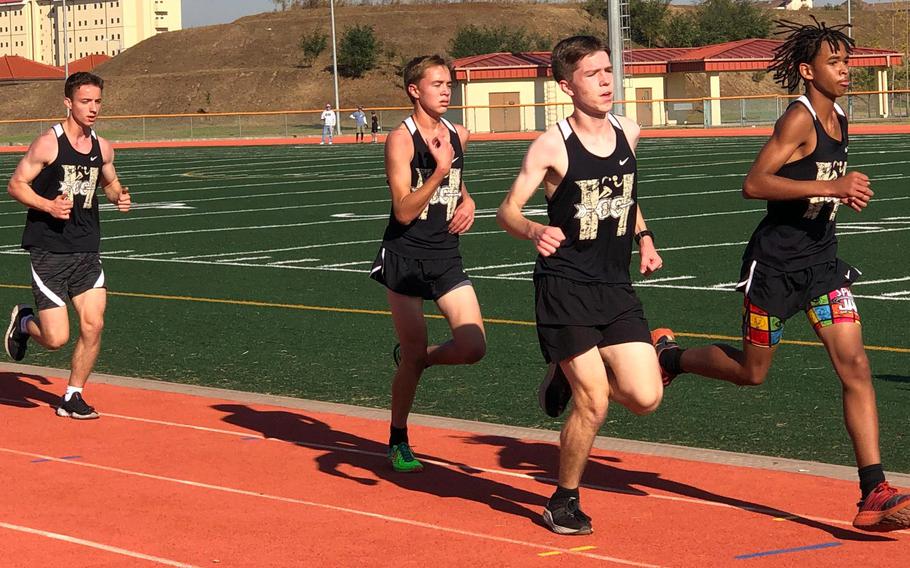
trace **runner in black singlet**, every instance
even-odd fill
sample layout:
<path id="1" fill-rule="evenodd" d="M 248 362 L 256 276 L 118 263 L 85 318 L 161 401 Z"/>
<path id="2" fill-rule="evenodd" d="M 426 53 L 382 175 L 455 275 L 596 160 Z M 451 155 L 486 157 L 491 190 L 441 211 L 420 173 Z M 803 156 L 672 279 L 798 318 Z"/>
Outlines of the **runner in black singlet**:
<path id="1" fill-rule="evenodd" d="M 613 78 L 608 49 L 598 38 L 577 35 L 559 42 L 552 53 L 553 76 L 575 105 L 573 115 L 550 128 L 530 146 L 518 176 L 498 212 L 498 222 L 513 236 L 534 241 L 539 254 L 534 272 L 536 321 L 540 346 L 549 367 L 539 391 L 541 405 L 549 416 L 559 416 L 571 396 L 576 400 L 561 433 L 559 482 L 542 515 L 549 528 L 560 534 L 587 534 L 593 531 L 590 517 L 580 510 L 578 489 L 594 438 L 605 419 L 610 399 L 641 415 L 656 410 L 662 396 L 660 370 L 641 303 L 632 288 L 629 270 L 633 239 L 640 245 L 639 271 L 647 276 L 662 266 L 638 204 L 636 148 L 640 129 L 632 120 L 610 114 L 613 96 Z M 548 225 L 539 224 L 522 215 L 522 209 L 543 182 L 546 190 Z"/>
<path id="2" fill-rule="evenodd" d="M 853 444 L 860 482 L 861 501 L 852 525 L 871 532 L 910 528 L 910 495 L 901 495 L 886 482 L 880 456 L 878 416 L 870 366 L 864 349 L 859 313 L 850 288 L 861 272 L 838 258 L 834 224 L 839 206 L 845 205 L 862 212 L 873 195 L 867 175 L 847 171 L 848 124 L 846 114 L 834 100 L 845 94 L 849 86 L 849 59 L 854 43 L 842 30 L 845 26 L 828 27 L 816 21 L 812 26 L 781 22 L 789 36 L 778 49 L 772 68 L 778 81 L 792 93 L 804 82 L 806 93 L 790 105 L 776 124 L 772 136 L 760 152 L 744 182 L 743 191 L 746 198 L 767 200 L 767 213 L 754 232 L 745 250 L 738 289 L 744 293 L 742 350 L 724 344 L 680 350 L 670 329 L 657 329 L 652 334 L 667 386 L 681 373 L 693 373 L 746 386 L 763 384 L 782 336 L 785 321 L 803 311 L 828 352 L 842 384 L 845 424 Z"/>
<path id="3" fill-rule="evenodd" d="M 103 82 L 101 78 L 86 72 L 77 72 L 66 80 L 64 102 L 69 111 L 67 119 L 36 139 L 20 162 L 9 183 L 9 194 L 29 209 L 21 245 L 30 253 L 32 285 L 38 315 L 27 305 L 21 304 L 13 308 L 5 339 L 6 352 L 15 362 L 24 359 L 28 340 L 32 339 L 47 349 L 54 350 L 66 345 L 70 332 L 66 302 L 71 302 L 79 317 L 80 331 L 73 354 L 68 387 L 56 411 L 59 416 L 81 419 L 98 418 L 98 413 L 84 401 L 82 392 L 99 353 L 106 301 L 106 285 L 100 257 L 99 192 L 122 212 L 130 210 L 131 200 L 127 188 L 120 186 L 113 163 L 114 152 L 110 144 L 94 132 L 93 127 L 100 111 Z"/>
<path id="4" fill-rule="evenodd" d="M 452 78 L 449 62 L 436 55 L 414 58 L 403 70 L 405 89 L 413 104 L 413 113 L 386 139 L 386 170 L 392 201 L 388 225 L 370 276 L 385 286 L 399 344 L 392 350 L 397 367 L 392 386 L 392 405 L 388 457 L 394 470 L 404 472 L 422 471 L 423 466 L 413 455 L 408 437 L 407 422 L 419 379 L 426 368 L 435 365 L 472 364 L 485 355 L 486 343 L 480 308 L 473 287 L 464 270 L 458 246 L 460 236 L 473 225 L 475 205 L 463 182 L 464 152 L 468 138 L 468 131 L 442 117 L 450 102 Z M 453 338 L 439 345 L 429 345 L 423 310 L 425 300 L 434 300 L 450 326 Z"/>

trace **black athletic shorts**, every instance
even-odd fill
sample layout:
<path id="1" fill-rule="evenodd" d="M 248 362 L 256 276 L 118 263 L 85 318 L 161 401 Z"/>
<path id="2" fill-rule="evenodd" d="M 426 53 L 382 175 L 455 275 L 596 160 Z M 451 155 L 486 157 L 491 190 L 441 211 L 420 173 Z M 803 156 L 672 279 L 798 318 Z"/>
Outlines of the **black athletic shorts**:
<path id="1" fill-rule="evenodd" d="M 105 278 L 99 253 L 54 253 L 32 247 L 29 251 L 31 257 L 32 285 L 35 302 L 39 310 L 65 306 L 66 301 L 93 288 L 105 288 Z"/>
<path id="2" fill-rule="evenodd" d="M 559 362 L 594 348 L 633 342 L 651 343 L 649 327 L 641 304 L 630 284 L 582 283 L 554 276 L 535 276 L 535 300 L 538 338 L 543 356 L 547 362 Z"/>
<path id="3" fill-rule="evenodd" d="M 820 296 L 841 288 L 848 287 L 861 276 L 861 271 L 837 258 L 827 262 L 796 271 L 786 272 L 775 269 L 755 260 L 746 261 L 742 264 L 740 279 L 736 289 L 742 291 L 750 302 L 783 322 L 798 313 L 807 311 L 810 307 L 811 302 Z"/>
<path id="4" fill-rule="evenodd" d="M 370 272 L 370 277 L 394 292 L 407 296 L 423 298 L 425 300 L 437 300 L 447 293 L 459 287 L 473 285 L 464 270 L 461 256 L 441 259 L 418 259 L 401 256 L 383 247 L 379 252 Z"/>

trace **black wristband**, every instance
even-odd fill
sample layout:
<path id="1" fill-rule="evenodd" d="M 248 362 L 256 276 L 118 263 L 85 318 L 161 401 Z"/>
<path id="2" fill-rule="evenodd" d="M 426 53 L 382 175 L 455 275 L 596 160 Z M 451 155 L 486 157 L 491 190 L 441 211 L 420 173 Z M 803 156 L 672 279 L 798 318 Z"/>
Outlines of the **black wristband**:
<path id="1" fill-rule="evenodd" d="M 654 242 L 654 235 L 652 231 L 648 230 L 644 230 L 634 235 L 635 243 L 640 245 L 641 239 L 646 236 L 650 236 Z"/>

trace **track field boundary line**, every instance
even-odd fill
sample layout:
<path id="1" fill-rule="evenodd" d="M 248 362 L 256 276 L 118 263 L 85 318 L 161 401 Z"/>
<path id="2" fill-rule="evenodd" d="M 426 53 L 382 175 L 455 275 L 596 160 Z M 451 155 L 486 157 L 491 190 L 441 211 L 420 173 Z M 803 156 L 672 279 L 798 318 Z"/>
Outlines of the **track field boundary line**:
<path id="1" fill-rule="evenodd" d="M 783 457 L 744 453 L 597 435 L 593 446 L 601 450 L 680 459 L 690 461 L 764 469 L 851 481 L 856 479 L 855 467 Z M 92 373 L 92 382 L 114 386 L 187 395 L 250 404 L 267 405 L 311 412 L 340 415 L 370 420 L 387 421 L 389 410 L 343 403 L 313 400 L 283 395 L 277 395 L 174 382 L 163 380 L 121 376 L 102 373 Z M 492 435 L 534 441 L 558 443 L 560 438 L 559 430 L 517 426 L 441 416 L 411 413 L 411 422 L 416 425 L 486 435 Z M 69 370 L 40 366 L 0 362 L 0 372 L 16 373 L 52 377 L 67 377 Z M 887 471 L 887 476 L 900 486 L 910 488 L 910 473 Z M 225 429 L 223 433 L 234 434 Z"/>
<path id="2" fill-rule="evenodd" d="M 108 291 L 109 296 L 132 298 L 242 306 L 289 309 L 303 311 L 310 311 L 367 315 L 379 315 L 391 317 L 391 312 L 387 310 L 382 310 L 325 306 L 319 306 L 247 300 L 238 300 L 172 295 Z M 673 332 L 678 336 L 713 340 L 738 341 L 743 338 L 734 336 L 693 332 Z M 530 321 L 496 318 L 483 318 L 483 323 L 524 326 L 535 326 L 536 322 Z M 865 350 L 910 354 L 910 348 L 887 346 L 866 345 Z M 818 341 L 784 340 L 780 343 L 802 346 L 823 347 L 822 343 Z M 0 284 L 0 289 L 12 289 L 31 290 L 30 286 L 6 284 Z M 445 319 L 443 315 L 437 314 L 425 314 L 425 318 L 441 320 Z"/>

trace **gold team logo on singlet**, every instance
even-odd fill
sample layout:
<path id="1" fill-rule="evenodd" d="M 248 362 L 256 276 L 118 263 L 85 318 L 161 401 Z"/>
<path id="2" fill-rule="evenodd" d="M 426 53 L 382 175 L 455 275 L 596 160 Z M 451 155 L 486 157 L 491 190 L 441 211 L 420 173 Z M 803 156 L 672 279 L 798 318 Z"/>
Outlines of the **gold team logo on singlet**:
<path id="1" fill-rule="evenodd" d="M 816 219 L 825 205 L 829 203 L 833 204 L 828 221 L 834 221 L 840 202 L 840 198 L 834 197 L 813 197 L 808 200 L 809 204 L 803 218 L 810 219 Z M 832 162 L 816 162 L 817 172 L 816 180 L 821 181 L 832 181 L 846 174 L 847 161 L 834 161 Z"/>
<path id="2" fill-rule="evenodd" d="M 629 211 L 634 204 L 631 196 L 635 177 L 635 173 L 627 173 L 620 176 L 609 176 L 597 179 L 579 180 L 575 182 L 581 190 L 581 202 L 575 205 L 576 211 L 574 218 L 580 220 L 579 240 L 593 240 L 597 238 L 599 222 L 610 217 L 619 220 L 615 236 L 622 236 L 626 234 Z"/>
<path id="3" fill-rule="evenodd" d="M 81 195 L 85 197 L 83 208 L 90 209 L 92 206 L 92 201 L 96 190 L 99 171 L 100 168 L 80 165 L 63 165 L 64 178 L 60 183 L 59 192 L 66 195 L 68 200 L 73 201 L 75 195 Z"/>
<path id="4" fill-rule="evenodd" d="M 419 219 L 423 220 L 427 220 L 430 205 L 443 204 L 446 206 L 446 221 L 452 220 L 459 199 L 461 195 L 461 168 L 452 168 L 447 177 L 434 193 L 428 204 L 420 214 Z M 411 192 L 415 192 L 435 170 L 431 169 L 427 169 L 417 168 L 417 186 L 411 188 Z"/>

